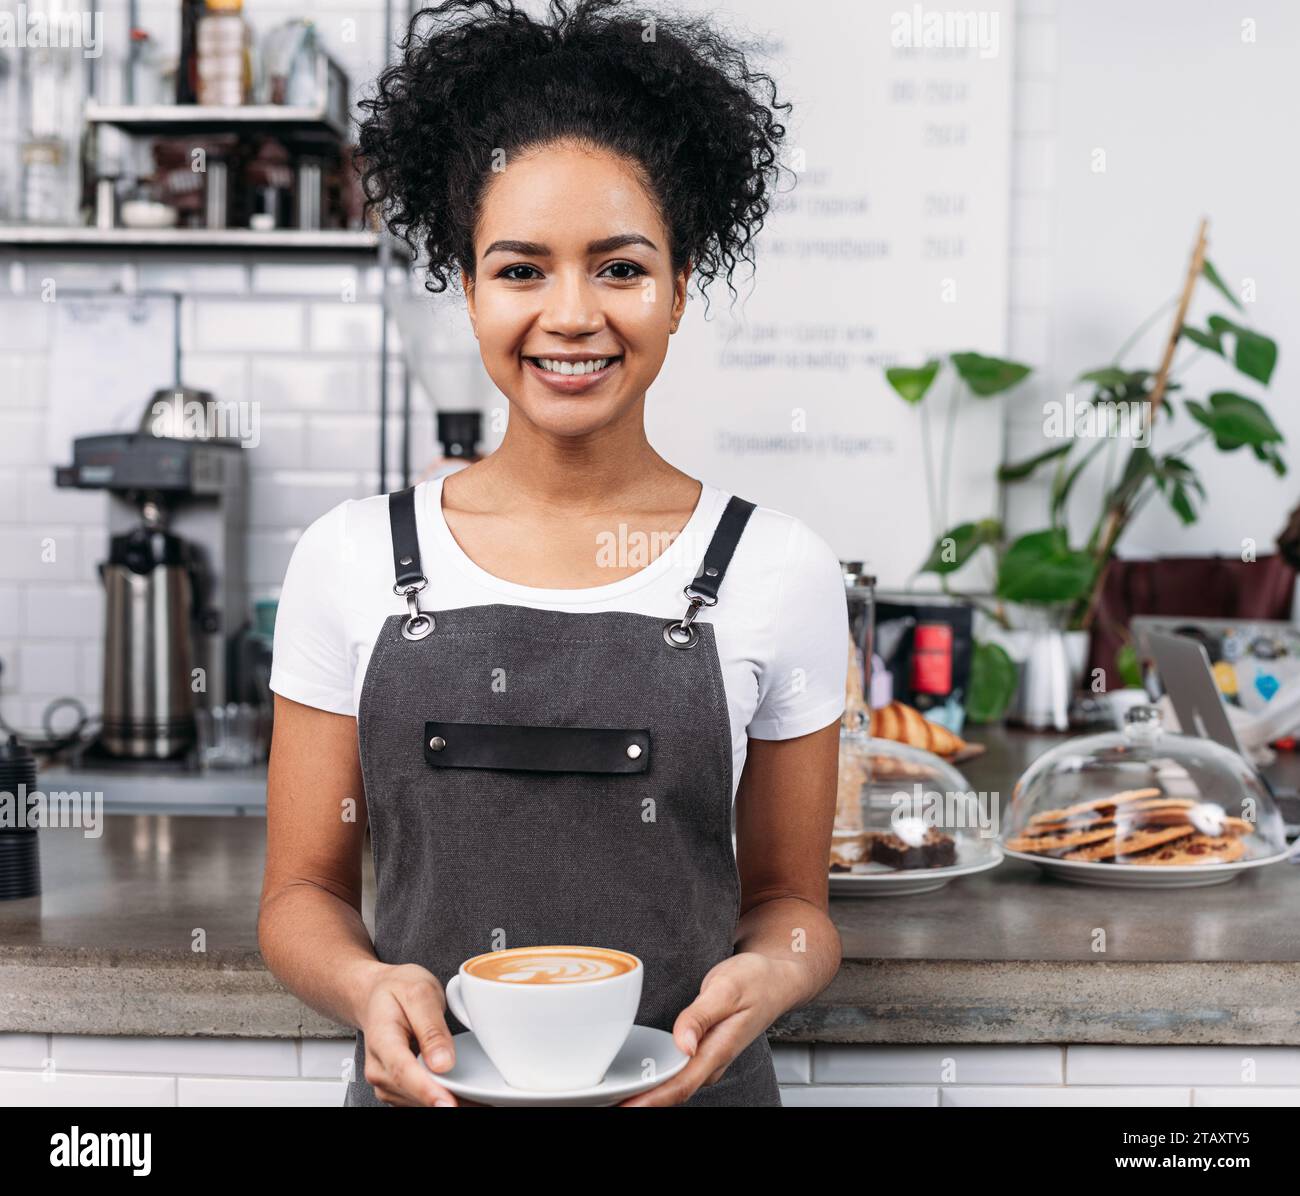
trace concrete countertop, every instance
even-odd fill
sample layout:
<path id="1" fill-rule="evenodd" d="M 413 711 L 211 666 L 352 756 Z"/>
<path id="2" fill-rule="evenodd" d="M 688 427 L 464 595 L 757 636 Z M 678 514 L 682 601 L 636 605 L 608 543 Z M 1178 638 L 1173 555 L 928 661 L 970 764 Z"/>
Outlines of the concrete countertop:
<path id="1" fill-rule="evenodd" d="M 844 963 L 835 981 L 814 1003 L 783 1018 L 772 1031 L 774 1041 L 906 1043 L 947 1042 L 1300 1043 L 1300 867 L 1284 863 L 1246 874 L 1229 884 L 1193 890 L 1139 891 L 1073 886 L 1043 877 L 1030 865 L 1008 860 L 1001 867 L 930 894 L 888 899 L 834 899 L 830 910 L 844 942 Z M 99 839 L 71 830 L 41 831 L 43 897 L 0 903 L 0 1031 L 99 1034 L 346 1037 L 350 1032 L 309 1009 L 275 982 L 258 954 L 255 926 L 265 846 L 264 819 L 145 814 L 107 816 Z M 1051 737 L 995 734 L 986 755 L 963 770 L 973 788 L 1007 790 L 1025 762 L 1056 740 Z M 367 855 L 365 918 L 372 925 L 373 880 Z"/>

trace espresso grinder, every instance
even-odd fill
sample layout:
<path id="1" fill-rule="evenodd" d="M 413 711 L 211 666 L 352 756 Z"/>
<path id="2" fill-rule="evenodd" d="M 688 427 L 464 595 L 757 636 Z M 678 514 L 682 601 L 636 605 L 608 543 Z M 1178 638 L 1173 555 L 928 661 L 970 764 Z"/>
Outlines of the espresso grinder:
<path id="1" fill-rule="evenodd" d="M 244 564 L 245 464 L 240 440 L 209 434 L 219 426 L 211 394 L 182 388 L 160 391 L 151 398 L 137 431 L 80 437 L 73 442 L 73 464 L 56 469 L 57 486 L 109 491 L 109 552 L 98 568 L 105 594 L 101 731 L 83 758 L 186 763 L 197 740 L 195 710 L 231 701 L 233 642 L 243 631 L 248 603 Z"/>

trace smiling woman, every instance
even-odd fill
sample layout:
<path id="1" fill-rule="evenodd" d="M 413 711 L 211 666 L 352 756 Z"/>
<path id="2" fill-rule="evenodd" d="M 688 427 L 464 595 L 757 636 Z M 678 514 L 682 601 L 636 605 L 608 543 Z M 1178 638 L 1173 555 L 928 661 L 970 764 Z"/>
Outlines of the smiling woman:
<path id="1" fill-rule="evenodd" d="M 394 232 L 422 251 L 432 292 L 460 284 L 486 371 L 510 404 L 504 439 L 485 459 L 442 479 L 339 505 L 310 526 L 296 547 L 279 600 L 271 687 L 276 693 L 261 941 L 269 966 L 307 1002 L 358 1028 L 350 1105 L 457 1103 L 457 1095 L 545 1103 L 546 1095 L 495 1088 L 513 1071 L 490 1027 L 459 1022 L 444 990 L 467 959 L 520 946 L 638 960 L 631 1087 L 616 1084 L 620 1063 L 585 1102 L 739 1107 L 780 1104 L 766 1028 L 830 982 L 840 947 L 826 910 L 828 854 L 845 683 L 846 602 L 840 566 L 829 546 L 802 522 L 692 478 L 656 454 L 645 433 L 645 401 L 685 311 L 689 279 L 701 290 L 748 259 L 769 204 L 782 136 L 774 90 L 709 23 L 627 9 L 610 0 L 552 3 L 546 22 L 494 0 L 461 0 L 417 13 L 395 65 L 380 77 L 360 132 L 368 194 Z M 358 859 L 369 823 L 377 883 L 373 948 L 361 919 Z M 588 1034 L 579 995 L 556 994 L 501 997 L 512 1025 L 525 996 L 550 1009 L 552 1046 L 565 1006 Z M 339 806 L 355 802 L 364 818 L 338 826 Z M 543 1073 L 536 1088 L 555 1089 L 563 1076 Z"/>

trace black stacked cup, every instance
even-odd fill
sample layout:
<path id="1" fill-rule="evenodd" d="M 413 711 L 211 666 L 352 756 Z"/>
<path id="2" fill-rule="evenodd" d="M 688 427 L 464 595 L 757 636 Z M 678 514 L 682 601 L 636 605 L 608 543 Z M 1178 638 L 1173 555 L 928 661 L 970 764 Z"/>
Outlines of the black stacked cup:
<path id="1" fill-rule="evenodd" d="M 0 900 L 20 899 L 40 895 L 40 878 L 38 836 L 37 828 L 18 826 L 21 799 L 36 789 L 37 775 L 35 756 L 16 736 L 11 735 L 8 742 L 0 745 L 0 799 L 12 813 L 12 819 L 0 818 Z"/>

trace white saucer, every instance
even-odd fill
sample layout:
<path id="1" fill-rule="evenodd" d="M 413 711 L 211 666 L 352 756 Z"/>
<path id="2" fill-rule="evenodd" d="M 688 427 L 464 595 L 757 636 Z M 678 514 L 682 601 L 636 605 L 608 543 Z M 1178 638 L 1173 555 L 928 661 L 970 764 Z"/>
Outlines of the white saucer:
<path id="1" fill-rule="evenodd" d="M 1288 858 L 1289 852 L 1227 863 L 1163 866 L 1129 865 L 1068 860 L 1005 849 L 1008 856 L 1037 866 L 1046 873 L 1066 881 L 1103 887 L 1160 889 L 1202 887 L 1229 882 L 1245 871 L 1281 862 Z"/>
<path id="2" fill-rule="evenodd" d="M 973 853 L 959 848 L 957 864 L 934 868 L 896 869 L 877 864 L 856 865 L 852 871 L 829 874 L 829 893 L 841 897 L 885 897 L 911 895 L 929 892 L 942 888 L 952 880 L 992 869 L 1003 860 L 1003 851 L 994 845 L 984 851 Z"/>
<path id="3" fill-rule="evenodd" d="M 677 1048 L 670 1033 L 654 1028 L 638 1025 L 633 1027 L 627 1040 L 610 1066 L 602 1083 L 594 1087 L 557 1093 L 533 1092 L 512 1087 L 503 1080 L 472 1032 L 466 1031 L 454 1036 L 456 1060 L 454 1067 L 446 1073 L 434 1073 L 438 1081 L 457 1096 L 488 1105 L 500 1107 L 592 1107 L 609 1106 L 653 1088 L 683 1070 L 690 1058 Z M 644 1078 L 648 1069 L 652 1078 Z"/>

